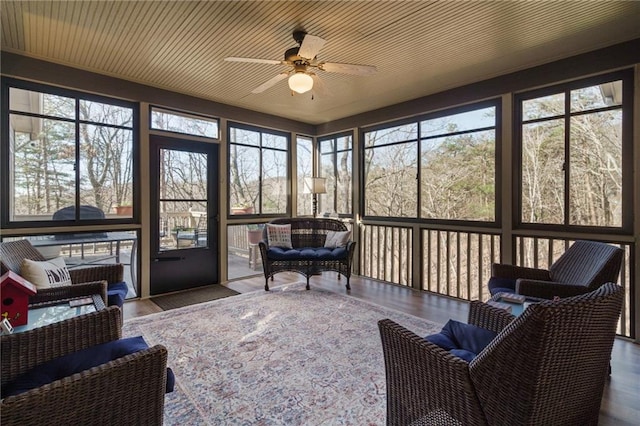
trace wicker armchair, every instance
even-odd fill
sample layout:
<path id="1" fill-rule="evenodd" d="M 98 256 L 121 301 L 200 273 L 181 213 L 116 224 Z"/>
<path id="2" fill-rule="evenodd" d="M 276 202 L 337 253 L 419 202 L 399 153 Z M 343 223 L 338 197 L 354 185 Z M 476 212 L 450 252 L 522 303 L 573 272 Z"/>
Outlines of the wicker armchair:
<path id="1" fill-rule="evenodd" d="M 555 302 L 546 300 L 530 306 L 516 319 L 505 311 L 476 301 L 470 304 L 469 323 L 499 332 L 496 338 L 469 363 L 455 356 L 388 319 L 379 322 L 385 360 L 387 389 L 387 425 L 579 425 L 597 424 L 610 356 L 623 300 L 623 288 L 609 282 L 595 291 Z"/>
<path id="2" fill-rule="evenodd" d="M 167 367 L 167 349 L 163 346 L 157 345 L 90 369 L 15 396 L 6 397 L 0 404 L 0 421 L 3 426 L 18 425 L 162 425 Z M 21 374 L 44 362 L 93 346 L 121 338 L 121 311 L 116 306 L 21 333 L 1 336 L 1 382 L 3 386 Z"/>
<path id="3" fill-rule="evenodd" d="M 504 284 L 494 284 L 511 281 L 515 287 L 510 291 L 528 296 L 548 299 L 552 299 L 556 296 L 563 297 L 568 297 L 586 293 L 595 290 L 603 284 L 609 282 L 617 282 L 621 267 L 624 254 L 623 250 L 617 247 L 599 242 L 578 240 L 566 250 L 548 270 L 522 267 L 505 264 L 492 264 L 492 277 L 489 283 L 491 294 L 507 290 L 500 287 Z"/>
<path id="4" fill-rule="evenodd" d="M 30 304 L 45 303 L 49 301 L 85 296 L 100 293 L 106 305 L 107 301 L 107 287 L 109 283 L 117 283 L 123 281 L 123 264 L 110 264 L 69 270 L 73 285 L 46 289 L 39 289 L 37 294 L 30 298 Z M 9 270 L 19 274 L 24 258 L 36 261 L 41 261 L 45 260 L 41 253 L 27 240 L 17 240 L 13 241 L 0 243 L 0 263 L 3 274 Z"/>

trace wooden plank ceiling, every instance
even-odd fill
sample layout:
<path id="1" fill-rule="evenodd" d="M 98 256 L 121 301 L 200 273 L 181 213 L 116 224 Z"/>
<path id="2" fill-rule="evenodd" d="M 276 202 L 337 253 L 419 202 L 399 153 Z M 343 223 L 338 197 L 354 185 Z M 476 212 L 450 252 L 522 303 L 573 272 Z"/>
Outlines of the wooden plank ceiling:
<path id="1" fill-rule="evenodd" d="M 555 2 L 350 1 L 4 1 L 0 2 L 2 49 L 8 51 L 117 77 L 240 107 L 276 115 L 312 124 L 319 124 L 397 103 L 640 37 L 640 2 L 626 1 L 604 2 L 567 1 Z M 251 90 L 288 68 L 281 65 L 224 62 L 223 57 L 236 56 L 281 60 L 286 49 L 296 46 L 291 34 L 297 28 L 328 40 L 317 58 L 325 61 L 373 65 L 379 70 L 375 75 L 363 77 L 318 71 L 327 93 L 292 96 L 285 79 L 261 94 L 252 94 Z"/>

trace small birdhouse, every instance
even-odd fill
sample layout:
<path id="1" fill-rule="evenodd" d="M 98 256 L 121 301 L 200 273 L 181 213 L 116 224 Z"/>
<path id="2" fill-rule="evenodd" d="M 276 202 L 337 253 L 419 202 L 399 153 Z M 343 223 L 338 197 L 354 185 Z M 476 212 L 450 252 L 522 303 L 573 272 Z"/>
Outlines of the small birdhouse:
<path id="1" fill-rule="evenodd" d="M 36 287 L 31 283 L 12 271 L 9 271 L 0 278 L 1 317 L 9 320 L 12 326 L 26 325 L 28 321 L 28 311 L 29 297 L 37 292 Z"/>

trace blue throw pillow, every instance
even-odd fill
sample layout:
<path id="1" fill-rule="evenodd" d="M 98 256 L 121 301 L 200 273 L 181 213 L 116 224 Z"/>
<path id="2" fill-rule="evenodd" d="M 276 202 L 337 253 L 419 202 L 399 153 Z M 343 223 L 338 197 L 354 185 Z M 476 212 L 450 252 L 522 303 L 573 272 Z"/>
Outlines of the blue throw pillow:
<path id="1" fill-rule="evenodd" d="M 470 351 L 462 349 L 453 349 L 449 351 L 454 355 L 465 360 L 465 361 L 470 362 L 478 355 Z"/>
<path id="2" fill-rule="evenodd" d="M 107 294 L 108 298 L 107 302 L 107 306 L 115 306 L 122 307 L 126 298 L 128 291 L 128 287 L 126 282 L 119 282 L 108 285 Z"/>
<path id="3" fill-rule="evenodd" d="M 425 337 L 426 340 L 436 345 L 445 350 L 450 351 L 457 348 L 457 344 L 448 336 L 443 333 L 439 333 L 431 335 Z"/>
<path id="4" fill-rule="evenodd" d="M 488 287 L 492 296 L 500 292 L 512 293 L 516 293 L 516 280 L 514 279 L 503 278 L 495 277 L 491 277 L 488 283 Z"/>
<path id="5" fill-rule="evenodd" d="M 19 394 L 74 374 L 97 366 L 138 351 L 149 348 L 142 336 L 123 339 L 117 340 L 98 345 L 60 357 L 39 365 L 19 376 L 2 388 L 2 398 Z"/>
<path id="6" fill-rule="evenodd" d="M 453 320 L 449 320 L 442 329 L 441 332 L 433 335 L 426 336 L 425 339 L 433 343 L 459 357 L 469 362 L 479 353 L 496 337 L 497 333 L 474 325 L 463 323 Z"/>
<path id="7" fill-rule="evenodd" d="M 167 376 L 165 393 L 169 393 L 173 392 L 175 383 L 175 376 L 171 368 L 167 367 Z"/>

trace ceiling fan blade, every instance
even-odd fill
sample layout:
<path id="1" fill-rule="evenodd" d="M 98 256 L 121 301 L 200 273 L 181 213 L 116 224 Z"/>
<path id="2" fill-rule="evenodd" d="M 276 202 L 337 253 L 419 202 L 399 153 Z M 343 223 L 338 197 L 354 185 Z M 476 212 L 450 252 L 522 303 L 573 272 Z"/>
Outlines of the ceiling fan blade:
<path id="1" fill-rule="evenodd" d="M 277 75 L 271 79 L 254 89 L 251 93 L 256 94 L 261 93 L 270 88 L 280 81 L 288 77 L 289 76 L 289 72 L 285 72 Z"/>
<path id="2" fill-rule="evenodd" d="M 286 64 L 285 62 L 276 60 L 262 59 L 254 58 L 232 57 L 228 57 L 224 58 L 225 61 L 234 62 L 257 63 L 270 64 L 275 65 Z"/>
<path id="3" fill-rule="evenodd" d="M 338 63 L 321 62 L 316 66 L 320 69 L 327 72 L 333 72 L 346 74 L 359 75 L 370 75 L 374 74 L 378 71 L 375 66 Z"/>
<path id="4" fill-rule="evenodd" d="M 299 50 L 298 53 L 299 56 L 306 59 L 313 59 L 325 44 L 327 41 L 319 37 L 307 34 L 304 38 Z"/>

